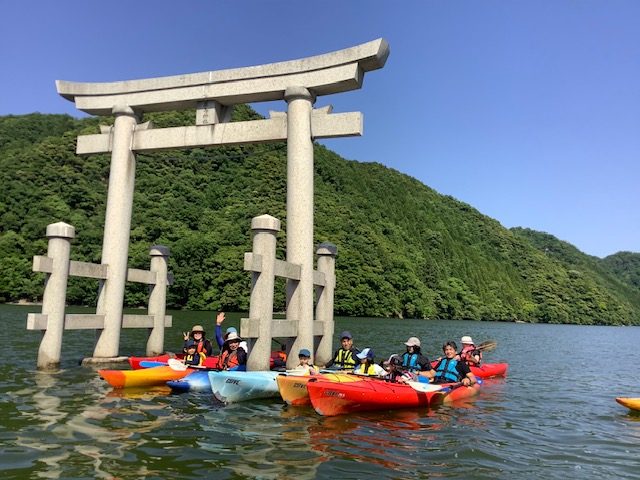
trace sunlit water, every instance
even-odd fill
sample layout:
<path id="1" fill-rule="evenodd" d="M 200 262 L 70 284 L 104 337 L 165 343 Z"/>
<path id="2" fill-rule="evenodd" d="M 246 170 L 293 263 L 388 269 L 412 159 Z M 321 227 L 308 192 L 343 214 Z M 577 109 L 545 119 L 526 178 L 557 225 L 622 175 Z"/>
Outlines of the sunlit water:
<path id="1" fill-rule="evenodd" d="M 382 319 L 338 319 L 335 330 L 351 329 L 359 347 L 373 346 L 379 359 L 401 350 L 408 336 L 420 336 L 427 353 L 435 357 L 443 340 L 472 334 L 477 343 L 489 339 L 498 340 L 498 348 L 485 356 L 487 362 L 506 361 L 511 365 L 507 379 L 486 381 L 479 397 L 473 403 L 430 410 L 404 410 L 322 418 L 309 407 L 284 407 L 281 401 L 263 401 L 222 406 L 209 394 L 171 394 L 164 388 L 130 391 L 112 390 L 91 368 L 79 366 L 78 360 L 91 354 L 94 332 L 66 331 L 64 336 L 62 369 L 52 374 L 35 371 L 39 333 L 25 330 L 27 311 L 37 311 L 37 307 L 0 306 L 0 318 L 4 332 L 1 339 L 0 470 L 4 478 L 262 478 L 267 479 L 350 478 L 525 478 L 548 479 L 589 478 L 640 478 L 640 418 L 614 402 L 616 396 L 640 396 L 637 347 L 640 343 L 640 327 L 594 327 Z M 174 327 L 167 331 L 166 349 L 180 347 L 182 331 L 199 322 L 213 332 L 214 315 L 206 312 L 174 312 Z M 124 330 L 120 350 L 122 354 L 143 354 L 144 331 Z M 237 326 L 239 317 L 231 315 L 229 323 Z"/>

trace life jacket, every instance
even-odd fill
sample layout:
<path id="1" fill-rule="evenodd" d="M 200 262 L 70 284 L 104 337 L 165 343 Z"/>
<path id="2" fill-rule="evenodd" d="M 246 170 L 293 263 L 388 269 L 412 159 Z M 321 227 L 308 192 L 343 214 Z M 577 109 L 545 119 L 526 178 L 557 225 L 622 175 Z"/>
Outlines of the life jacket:
<path id="1" fill-rule="evenodd" d="M 352 369 L 356 366 L 356 362 L 354 358 L 353 351 L 351 350 L 345 350 L 341 348 L 338 350 L 336 355 L 334 359 L 334 363 L 345 369 Z"/>
<path id="2" fill-rule="evenodd" d="M 413 372 L 420 370 L 420 366 L 417 364 L 420 354 L 416 353 L 409 354 L 409 352 L 405 352 L 402 356 L 402 367 L 406 370 Z"/>
<path id="3" fill-rule="evenodd" d="M 458 382 L 460 378 L 459 374 L 456 368 L 457 364 L 457 360 L 453 359 L 443 358 L 439 363 L 436 370 L 436 374 L 435 378 L 436 382 Z"/>
<path id="4" fill-rule="evenodd" d="M 375 364 L 370 364 L 364 372 L 363 368 L 364 364 L 360 364 L 354 369 L 354 373 L 356 373 L 364 375 L 376 375 L 376 371 L 374 365 Z"/>
<path id="5" fill-rule="evenodd" d="M 280 350 L 276 351 L 272 351 L 270 357 L 270 368 L 277 368 L 286 366 L 287 354 L 283 351 Z"/>
<path id="6" fill-rule="evenodd" d="M 218 365 L 224 370 L 229 370 L 235 367 L 239 367 L 239 364 L 236 351 L 223 350 L 220 355 Z"/>
<path id="7" fill-rule="evenodd" d="M 202 365 L 206 356 L 204 353 L 200 352 L 196 352 L 196 354 L 192 355 L 186 354 L 184 357 L 184 361 L 185 365 L 198 366 Z"/>
<path id="8" fill-rule="evenodd" d="M 466 361 L 471 357 L 473 357 L 477 356 L 481 362 L 482 358 L 482 352 L 476 349 L 474 345 L 468 345 L 463 348 L 459 354 L 461 360 Z M 477 363 L 478 366 L 480 362 Z"/>

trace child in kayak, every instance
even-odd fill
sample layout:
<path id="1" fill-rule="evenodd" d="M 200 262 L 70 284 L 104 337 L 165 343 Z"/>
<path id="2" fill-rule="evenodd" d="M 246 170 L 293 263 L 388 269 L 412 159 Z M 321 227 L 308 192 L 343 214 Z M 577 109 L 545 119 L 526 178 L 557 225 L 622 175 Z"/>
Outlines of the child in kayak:
<path id="1" fill-rule="evenodd" d="M 310 363 L 311 357 L 311 352 L 307 349 L 301 349 L 298 355 L 299 361 L 299 365 L 294 368 L 293 370 L 302 372 L 306 375 L 314 375 L 319 373 L 319 369 L 314 365 Z"/>
<path id="2" fill-rule="evenodd" d="M 335 353 L 333 358 L 325 366 L 325 368 L 348 370 L 353 370 L 359 362 L 356 356 L 360 351 L 353 346 L 353 339 L 351 333 L 348 331 L 343 331 L 340 336 L 341 340 L 341 347 Z"/>
<path id="3" fill-rule="evenodd" d="M 465 362 L 471 366 L 480 366 L 482 358 L 482 352 L 479 350 L 477 350 L 471 337 L 469 336 L 464 336 L 461 338 L 462 350 L 458 355 L 457 359 L 461 360 Z"/>
<path id="4" fill-rule="evenodd" d="M 193 340 L 188 340 L 185 348 L 186 352 L 183 361 L 187 366 L 194 367 L 201 367 L 206 357 L 204 353 L 197 351 L 197 343 Z"/>
<path id="5" fill-rule="evenodd" d="M 457 360 L 457 344 L 453 341 L 448 341 L 443 346 L 443 350 L 445 358 L 441 359 L 436 366 L 429 371 L 419 373 L 419 375 L 431 379 L 433 383 L 461 383 L 466 386 L 470 386 L 478 382 L 475 377 L 471 372 L 469 367 L 465 362 Z"/>
<path id="6" fill-rule="evenodd" d="M 373 376 L 382 376 L 386 373 L 382 367 L 374 362 L 374 353 L 373 349 L 369 348 L 365 348 L 359 353 L 355 356 L 360 360 L 360 364 L 354 368 L 353 373 L 355 374 Z"/>
<path id="7" fill-rule="evenodd" d="M 385 371 L 385 375 L 383 377 L 384 380 L 393 383 L 401 383 L 405 380 L 401 380 L 405 372 L 401 369 L 402 361 L 401 357 L 396 354 L 392 354 L 387 361 L 383 362 L 382 366 Z"/>

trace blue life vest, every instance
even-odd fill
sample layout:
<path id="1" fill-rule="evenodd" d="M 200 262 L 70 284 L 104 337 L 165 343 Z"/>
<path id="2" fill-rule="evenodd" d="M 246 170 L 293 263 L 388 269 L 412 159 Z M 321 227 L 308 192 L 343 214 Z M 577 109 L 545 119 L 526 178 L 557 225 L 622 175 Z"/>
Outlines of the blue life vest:
<path id="1" fill-rule="evenodd" d="M 442 359 L 437 367 L 436 374 L 435 382 L 458 382 L 460 378 L 459 374 L 456 368 L 457 364 L 457 360 L 453 359 Z"/>
<path id="2" fill-rule="evenodd" d="M 410 354 L 407 352 L 405 352 L 402 357 L 402 367 L 412 372 L 419 371 L 421 367 L 417 363 L 418 357 L 419 359 L 419 354 L 416 353 Z"/>

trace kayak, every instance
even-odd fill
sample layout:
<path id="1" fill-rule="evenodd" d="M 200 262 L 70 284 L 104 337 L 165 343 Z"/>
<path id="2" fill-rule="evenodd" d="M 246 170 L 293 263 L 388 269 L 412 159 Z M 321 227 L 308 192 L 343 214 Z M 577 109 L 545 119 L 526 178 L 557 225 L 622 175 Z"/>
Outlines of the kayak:
<path id="1" fill-rule="evenodd" d="M 175 358 L 180 359 L 184 358 L 184 354 L 181 353 L 177 354 L 165 354 L 154 357 L 129 357 L 128 360 L 132 369 L 136 370 L 158 365 L 158 364 L 167 365 L 168 360 L 171 358 Z M 218 368 L 218 356 L 212 356 L 210 357 L 206 357 L 203 363 L 203 366 L 209 368 Z"/>
<path id="2" fill-rule="evenodd" d="M 632 410 L 636 411 L 640 411 L 640 398 L 620 397 L 619 397 L 615 399 L 618 403 Z"/>
<path id="3" fill-rule="evenodd" d="M 212 391 L 215 397 L 222 402 L 229 403 L 256 399 L 278 397 L 279 393 L 276 378 L 280 372 L 272 371 L 210 371 L 208 373 Z"/>
<path id="4" fill-rule="evenodd" d="M 169 366 L 157 366 L 155 367 L 137 370 L 98 370 L 99 376 L 109 383 L 114 388 L 136 387 L 160 385 L 164 385 L 167 381 L 180 379 L 193 372 L 195 369 L 188 368 L 184 370 L 178 370 L 174 369 Z"/>
<path id="5" fill-rule="evenodd" d="M 211 392 L 211 384 L 209 378 L 209 371 L 205 370 L 197 370 L 184 377 L 176 380 L 167 381 L 166 385 L 170 387 L 173 392 L 203 392 L 201 391 Z"/>
<path id="6" fill-rule="evenodd" d="M 409 385 L 386 382 L 382 380 L 364 378 L 358 382 L 334 382 L 323 380 L 312 380 L 308 382 L 307 388 L 312 406 L 320 415 L 329 416 L 368 411 L 423 407 L 428 408 L 431 404 L 437 405 L 475 396 L 479 393 L 480 388 L 479 384 L 467 387 L 456 384 L 446 384 L 438 385 L 443 390 L 426 392 L 418 391 Z"/>
<path id="7" fill-rule="evenodd" d="M 471 371 L 475 376 L 483 379 L 498 376 L 506 376 L 508 368 L 508 363 L 483 363 L 480 367 L 472 365 L 469 365 Z M 437 359 L 431 363 L 434 369 L 438 363 Z"/>
<path id="8" fill-rule="evenodd" d="M 310 405 L 310 400 L 307 388 L 307 383 L 313 378 L 317 380 L 324 380 L 336 382 L 352 382 L 362 380 L 362 377 L 353 374 L 341 373 L 324 373 L 311 376 L 309 375 L 301 376 L 282 373 L 276 378 L 280 395 L 285 402 L 290 405 L 297 406 Z"/>

